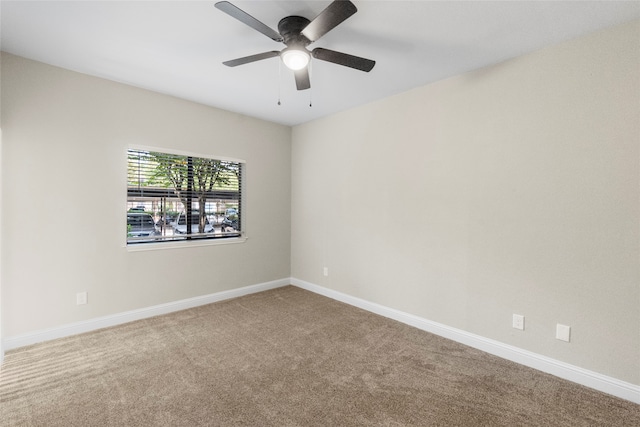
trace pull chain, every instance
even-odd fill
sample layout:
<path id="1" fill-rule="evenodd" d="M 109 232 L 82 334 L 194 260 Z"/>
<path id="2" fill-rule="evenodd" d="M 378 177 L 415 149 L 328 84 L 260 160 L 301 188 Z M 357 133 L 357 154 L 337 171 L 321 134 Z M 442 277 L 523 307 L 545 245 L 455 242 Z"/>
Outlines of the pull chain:
<path id="1" fill-rule="evenodd" d="M 312 107 L 312 92 L 313 88 L 311 87 L 310 86 L 309 93 L 309 107 Z M 311 60 L 308 65 L 308 68 L 309 78 L 311 82 L 311 77 L 312 65 Z"/>
<path id="2" fill-rule="evenodd" d="M 278 100 L 277 105 L 280 106 L 281 104 L 281 62 L 283 61 L 278 60 Z"/>

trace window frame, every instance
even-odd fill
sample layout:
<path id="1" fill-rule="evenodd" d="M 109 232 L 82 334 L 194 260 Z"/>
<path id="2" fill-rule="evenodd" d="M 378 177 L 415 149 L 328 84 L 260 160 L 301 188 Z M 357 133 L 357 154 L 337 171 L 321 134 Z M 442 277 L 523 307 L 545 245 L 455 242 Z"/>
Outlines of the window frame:
<path id="1" fill-rule="evenodd" d="M 155 152 L 172 155 L 210 159 L 228 162 L 238 163 L 242 170 L 239 185 L 239 197 L 238 202 L 241 209 L 242 220 L 240 234 L 235 236 L 212 238 L 203 238 L 168 240 L 161 240 L 154 242 L 137 243 L 130 244 L 127 237 L 127 226 L 125 221 L 121 221 L 122 226 L 123 246 L 130 252 L 171 249 L 187 247 L 195 247 L 212 246 L 244 243 L 248 238 L 246 231 L 245 209 L 246 205 L 246 195 L 245 191 L 246 183 L 246 161 L 242 159 L 224 156 L 220 156 L 166 148 L 142 145 L 127 145 L 125 152 L 125 167 L 126 171 L 123 175 L 124 179 L 124 201 L 125 213 L 129 213 L 127 207 L 129 202 L 128 191 L 128 162 L 130 150 Z"/>

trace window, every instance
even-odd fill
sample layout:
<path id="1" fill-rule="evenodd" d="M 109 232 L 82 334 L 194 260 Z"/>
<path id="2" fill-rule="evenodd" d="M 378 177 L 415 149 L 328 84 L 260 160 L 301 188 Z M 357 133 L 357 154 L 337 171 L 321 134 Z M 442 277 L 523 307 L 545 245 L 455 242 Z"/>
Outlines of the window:
<path id="1" fill-rule="evenodd" d="M 127 245 L 155 242 L 237 237 L 241 235 L 241 214 L 242 162 L 136 149 L 128 149 L 127 186 Z"/>

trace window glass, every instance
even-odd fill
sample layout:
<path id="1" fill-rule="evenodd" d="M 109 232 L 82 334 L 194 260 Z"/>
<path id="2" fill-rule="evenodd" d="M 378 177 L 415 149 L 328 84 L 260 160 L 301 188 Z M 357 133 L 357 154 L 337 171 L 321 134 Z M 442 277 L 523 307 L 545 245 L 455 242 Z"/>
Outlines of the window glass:
<path id="1" fill-rule="evenodd" d="M 127 244 L 183 240 L 237 237 L 241 235 L 241 196 L 243 163 L 238 162 L 136 149 L 128 149 L 127 185 Z"/>

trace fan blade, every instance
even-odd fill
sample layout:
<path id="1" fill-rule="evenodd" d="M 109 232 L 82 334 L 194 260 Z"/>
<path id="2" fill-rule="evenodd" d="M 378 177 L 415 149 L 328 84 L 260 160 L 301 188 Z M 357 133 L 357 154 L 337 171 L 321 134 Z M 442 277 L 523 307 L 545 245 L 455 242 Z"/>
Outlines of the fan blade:
<path id="1" fill-rule="evenodd" d="M 270 51 L 245 57 L 239 58 L 232 60 L 223 62 L 224 65 L 231 67 L 242 65 L 253 62 L 281 55 L 279 51 Z"/>
<path id="2" fill-rule="evenodd" d="M 275 41 L 282 42 L 283 40 L 282 36 L 276 31 L 272 29 L 265 24 L 245 12 L 229 2 L 225 1 L 215 3 L 215 7 L 263 34 Z"/>
<path id="3" fill-rule="evenodd" d="M 356 6 L 350 1 L 335 0 L 304 28 L 301 33 L 303 35 L 312 42 L 317 40 L 358 11 L 357 10 Z"/>
<path id="4" fill-rule="evenodd" d="M 366 72 L 371 71 L 375 65 L 375 61 L 327 49 L 321 48 L 317 48 L 312 51 L 312 56 L 317 59 L 334 63 Z"/>
<path id="5" fill-rule="evenodd" d="M 310 88 L 310 81 L 309 76 L 308 67 L 298 70 L 294 71 L 295 78 L 297 90 L 305 90 Z"/>

